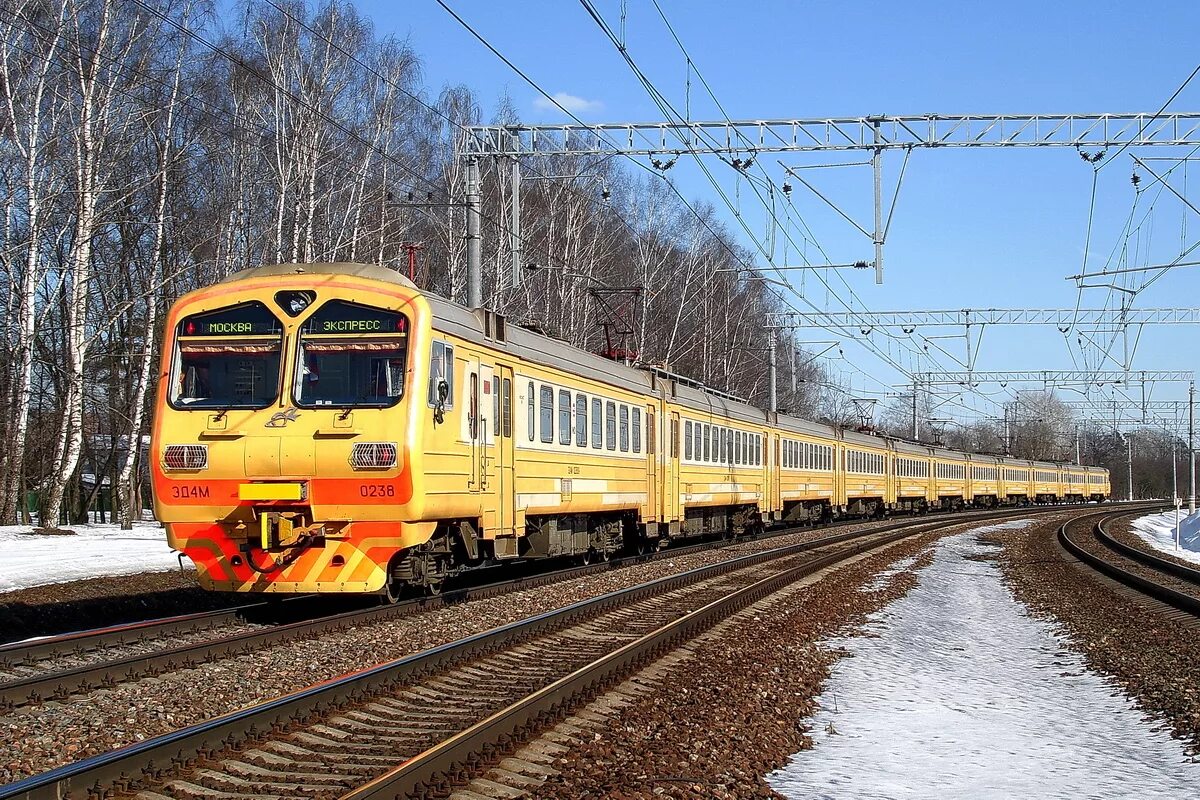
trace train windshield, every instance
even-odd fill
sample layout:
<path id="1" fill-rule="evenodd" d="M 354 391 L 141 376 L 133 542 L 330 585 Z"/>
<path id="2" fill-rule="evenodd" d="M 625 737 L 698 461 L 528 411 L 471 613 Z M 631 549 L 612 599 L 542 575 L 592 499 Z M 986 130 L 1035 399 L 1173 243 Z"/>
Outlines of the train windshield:
<path id="1" fill-rule="evenodd" d="M 302 325 L 295 388 L 296 403 L 301 406 L 366 407 L 388 407 L 400 401 L 404 394 L 408 344 L 408 320 L 403 314 L 341 301 L 329 301 L 316 310 Z"/>
<path id="2" fill-rule="evenodd" d="M 278 396 L 282 342 L 282 325 L 262 303 L 252 302 L 232 307 L 185 317 L 179 324 L 176 334 L 176 375 L 171 390 L 171 402 L 175 407 L 190 409 L 263 408 L 271 404 Z"/>

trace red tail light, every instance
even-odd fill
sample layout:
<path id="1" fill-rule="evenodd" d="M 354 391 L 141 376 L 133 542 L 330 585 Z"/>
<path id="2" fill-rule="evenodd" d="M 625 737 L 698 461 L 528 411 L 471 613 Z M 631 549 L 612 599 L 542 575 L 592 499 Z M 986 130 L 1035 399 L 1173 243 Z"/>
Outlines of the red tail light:
<path id="1" fill-rule="evenodd" d="M 178 470 L 199 470 L 206 469 L 208 464 L 208 450 L 207 445 L 192 444 L 188 445 L 169 445 L 164 448 L 163 463 L 167 469 Z"/>
<path id="2" fill-rule="evenodd" d="M 397 463 L 397 443 L 385 442 L 360 442 L 353 445 L 351 460 L 352 466 L 357 469 L 386 469 L 395 467 Z"/>

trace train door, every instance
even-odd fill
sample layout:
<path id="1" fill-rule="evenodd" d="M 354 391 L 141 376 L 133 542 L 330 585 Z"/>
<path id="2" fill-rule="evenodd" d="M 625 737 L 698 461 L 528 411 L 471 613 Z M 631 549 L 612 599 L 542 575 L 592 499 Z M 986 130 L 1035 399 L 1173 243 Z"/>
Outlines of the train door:
<path id="1" fill-rule="evenodd" d="M 677 522 L 683 520 L 683 512 L 679 504 L 679 415 L 678 411 L 671 411 L 671 425 L 667 432 L 668 441 L 663 450 L 666 454 L 667 474 L 666 488 L 667 496 L 664 502 L 665 513 L 664 518 L 666 522 Z"/>
<path id="2" fill-rule="evenodd" d="M 663 518 L 659 502 L 659 480 L 660 476 L 657 435 L 657 423 L 658 419 L 655 406 L 646 406 L 645 412 L 646 418 L 647 498 L 647 509 L 650 517 L 660 522 Z"/>
<path id="3" fill-rule="evenodd" d="M 478 453 L 477 463 L 478 473 L 478 490 L 482 495 L 482 517 L 484 530 L 494 530 L 498 524 L 498 501 L 496 491 L 498 462 L 497 453 L 499 433 L 497 378 L 492 366 L 479 364 L 477 382 L 472 375 L 471 391 L 478 399 L 472 403 L 472 411 L 479 419 L 470 433 L 474 436 L 473 445 Z"/>
<path id="4" fill-rule="evenodd" d="M 768 459 L 768 472 L 770 484 L 770 503 L 772 511 L 776 512 L 774 518 L 778 519 L 782 517 L 781 460 L 781 440 L 779 435 L 775 433 L 769 433 Z"/>
<path id="5" fill-rule="evenodd" d="M 493 404 L 499 422 L 494 451 L 493 484 L 497 511 L 495 531 L 496 535 L 515 535 L 515 503 L 513 413 L 513 371 L 511 366 L 498 364 L 495 377 Z"/>
<path id="6" fill-rule="evenodd" d="M 461 416 L 461 438 L 469 446 L 470 460 L 467 487 L 470 494 L 477 495 L 483 491 L 483 452 L 480 365 L 477 359 L 468 358 L 463 372 L 466 378 L 464 389 L 464 412 Z"/>

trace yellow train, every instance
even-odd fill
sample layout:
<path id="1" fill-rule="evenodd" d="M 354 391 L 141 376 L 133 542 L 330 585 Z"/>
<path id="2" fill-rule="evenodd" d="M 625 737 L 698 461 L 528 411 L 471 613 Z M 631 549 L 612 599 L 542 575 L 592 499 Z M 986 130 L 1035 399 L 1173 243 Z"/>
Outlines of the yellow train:
<path id="1" fill-rule="evenodd" d="M 490 311 L 472 311 L 421 291 L 394 270 L 359 264 L 287 264 L 250 269 L 179 299 L 168 316 L 152 440 L 155 506 L 172 546 L 192 558 L 204 587 L 225 591 L 378 593 L 394 598 L 405 585 L 435 589 L 459 571 L 507 560 L 556 557 L 607 558 L 618 549 L 656 547 L 682 537 L 743 532 L 769 523 L 1032 502 L 1103 500 L 1110 494 L 1106 469 L 964 453 L 851 432 L 762 410 L 664 372 L 628 368 L 517 326 Z"/>

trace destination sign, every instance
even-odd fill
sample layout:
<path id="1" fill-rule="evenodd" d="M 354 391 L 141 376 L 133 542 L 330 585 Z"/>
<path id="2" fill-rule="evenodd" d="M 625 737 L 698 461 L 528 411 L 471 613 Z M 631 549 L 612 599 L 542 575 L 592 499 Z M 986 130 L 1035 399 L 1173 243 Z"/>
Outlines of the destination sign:
<path id="1" fill-rule="evenodd" d="M 179 335 L 186 336 L 246 336 L 279 335 L 282 330 L 281 324 L 261 302 L 252 302 L 207 313 L 192 315 L 183 319 L 180 324 Z"/>
<path id="2" fill-rule="evenodd" d="M 316 310 L 313 314 L 303 325 L 302 332 L 306 334 L 394 334 L 407 332 L 407 318 L 398 313 L 337 300 L 333 300 L 326 303 Z"/>

